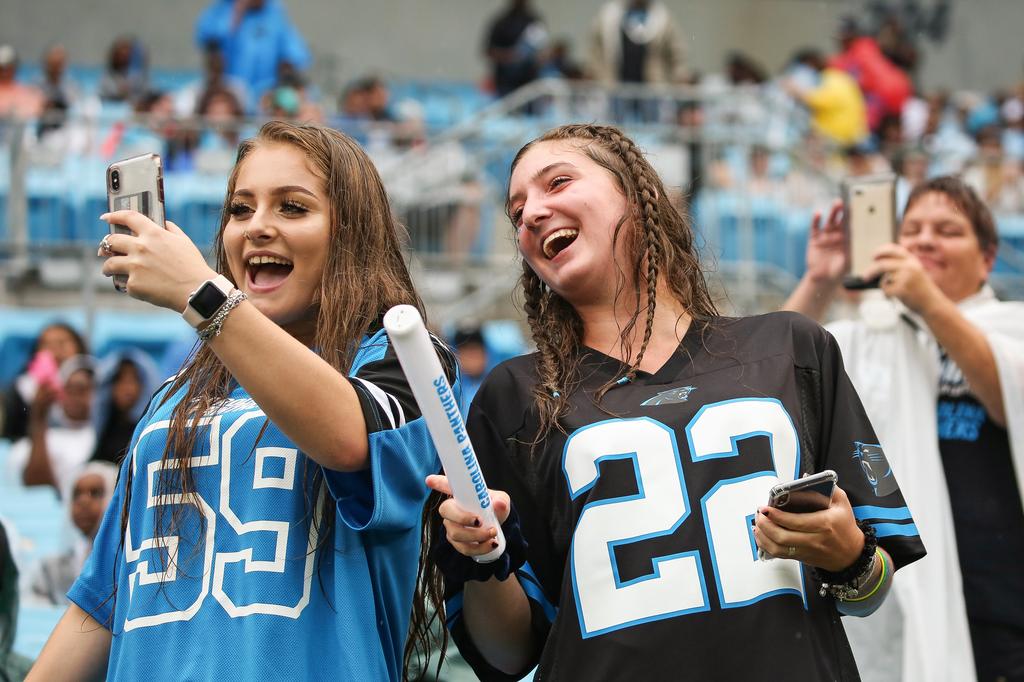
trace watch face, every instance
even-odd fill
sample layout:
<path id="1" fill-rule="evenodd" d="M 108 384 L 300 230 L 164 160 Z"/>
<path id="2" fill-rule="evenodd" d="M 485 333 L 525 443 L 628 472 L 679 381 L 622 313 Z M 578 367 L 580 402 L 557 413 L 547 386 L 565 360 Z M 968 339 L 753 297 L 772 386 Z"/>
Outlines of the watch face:
<path id="1" fill-rule="evenodd" d="M 205 319 L 211 318 L 225 301 L 227 296 L 211 282 L 208 281 L 192 296 L 189 303 L 191 307 Z"/>

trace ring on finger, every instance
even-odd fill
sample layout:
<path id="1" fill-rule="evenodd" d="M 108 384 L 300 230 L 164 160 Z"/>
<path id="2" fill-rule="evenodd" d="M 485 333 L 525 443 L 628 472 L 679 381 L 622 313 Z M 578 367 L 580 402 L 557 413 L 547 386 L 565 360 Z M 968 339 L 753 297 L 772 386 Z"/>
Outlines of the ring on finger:
<path id="1" fill-rule="evenodd" d="M 787 552 L 787 557 L 789 558 L 793 558 L 797 552 L 797 548 L 794 546 L 789 546 Z"/>
<path id="2" fill-rule="evenodd" d="M 100 245 L 100 249 L 103 254 L 108 256 L 113 254 L 113 250 L 109 241 L 109 235 L 105 235 L 101 241 Z"/>

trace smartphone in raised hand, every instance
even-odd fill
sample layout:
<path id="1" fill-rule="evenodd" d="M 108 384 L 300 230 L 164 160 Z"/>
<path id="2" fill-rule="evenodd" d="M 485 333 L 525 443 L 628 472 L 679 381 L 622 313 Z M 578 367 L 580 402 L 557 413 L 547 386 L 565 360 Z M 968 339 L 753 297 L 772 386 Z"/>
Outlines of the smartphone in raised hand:
<path id="1" fill-rule="evenodd" d="M 158 154 L 148 153 L 112 163 L 107 169 L 107 187 L 108 207 L 110 211 L 127 210 L 135 210 L 145 215 L 162 228 L 165 224 L 164 197 L 161 159 Z M 127 275 L 114 275 L 114 287 L 119 291 L 124 291 L 127 283 Z M 113 224 L 109 227 L 112 233 L 131 234 L 130 230 L 122 225 Z"/>
<path id="2" fill-rule="evenodd" d="M 27 372 L 36 382 L 38 386 L 48 386 L 61 395 L 63 387 L 59 375 L 59 367 L 54 355 L 49 350 L 39 350 L 28 365 Z"/>
<path id="3" fill-rule="evenodd" d="M 866 278 L 865 274 L 871 267 L 874 255 L 880 246 L 896 241 L 896 216 L 895 177 L 892 173 L 849 178 L 843 182 L 843 197 L 849 269 L 843 280 L 844 287 L 853 290 L 874 288 L 879 285 L 880 277 Z"/>

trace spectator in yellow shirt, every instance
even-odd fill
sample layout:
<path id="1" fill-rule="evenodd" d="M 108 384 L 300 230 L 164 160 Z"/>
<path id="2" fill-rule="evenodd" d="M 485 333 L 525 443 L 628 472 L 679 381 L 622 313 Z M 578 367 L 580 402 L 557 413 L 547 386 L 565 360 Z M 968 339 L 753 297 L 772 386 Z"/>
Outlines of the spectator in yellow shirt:
<path id="1" fill-rule="evenodd" d="M 856 81 L 845 72 L 827 66 L 824 56 L 817 50 L 809 49 L 798 52 L 793 63 L 817 73 L 817 84 L 807 85 L 792 77 L 783 82 L 786 90 L 808 107 L 811 113 L 813 127 L 823 135 L 841 145 L 853 145 L 862 141 L 868 136 L 867 113 L 864 97 Z"/>

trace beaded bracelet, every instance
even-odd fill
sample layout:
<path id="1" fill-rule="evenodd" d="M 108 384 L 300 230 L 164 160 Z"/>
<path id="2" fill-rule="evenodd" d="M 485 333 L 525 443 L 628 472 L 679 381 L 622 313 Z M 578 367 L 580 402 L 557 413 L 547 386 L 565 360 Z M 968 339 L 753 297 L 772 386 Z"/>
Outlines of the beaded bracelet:
<path id="1" fill-rule="evenodd" d="M 527 543 L 521 531 L 518 514 L 513 506 L 508 516 L 501 526 L 506 542 L 506 549 L 494 562 L 480 563 L 471 558 L 460 553 L 450 544 L 442 527 L 433 534 L 430 550 L 430 556 L 441 572 L 448 585 L 460 585 L 468 581 L 485 581 L 495 576 L 499 581 L 503 581 L 526 562 Z"/>
<path id="2" fill-rule="evenodd" d="M 837 572 L 831 572 L 815 567 L 812 572 L 814 576 L 821 583 L 819 594 L 823 597 L 830 594 L 837 599 L 845 601 L 858 596 L 861 589 L 874 571 L 878 546 L 875 528 L 865 521 L 858 521 L 857 525 L 864 534 L 864 545 L 858 559 L 845 569 Z"/>
<path id="3" fill-rule="evenodd" d="M 874 596 L 886 581 L 887 573 L 891 571 L 888 567 L 885 556 L 880 549 L 876 549 L 876 553 L 877 561 L 881 563 L 881 567 L 879 579 L 873 588 L 866 594 L 862 596 L 850 597 L 842 601 L 853 602 L 862 602 Z"/>

